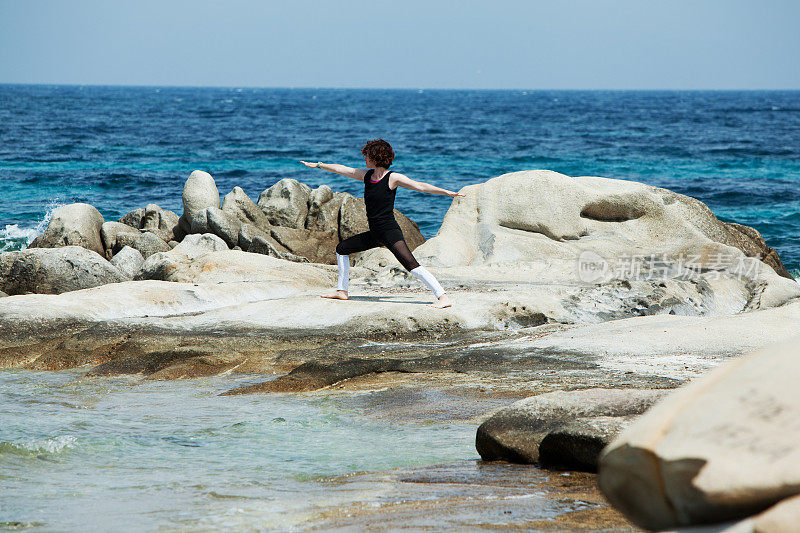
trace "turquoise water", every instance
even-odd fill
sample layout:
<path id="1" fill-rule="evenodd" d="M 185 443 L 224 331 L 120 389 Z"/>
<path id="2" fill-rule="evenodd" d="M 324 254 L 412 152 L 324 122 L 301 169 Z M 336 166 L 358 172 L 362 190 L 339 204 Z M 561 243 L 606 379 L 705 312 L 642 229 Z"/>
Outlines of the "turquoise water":
<path id="1" fill-rule="evenodd" d="M 357 395 L 285 395 L 217 396 L 221 392 L 250 381 L 228 377 L 162 382 L 146 382 L 125 378 L 83 380 L 79 371 L 43 372 L 8 370 L 0 372 L 0 523 L 21 523 L 47 530 L 132 530 L 224 528 L 238 530 L 266 529 L 277 530 L 299 526 L 317 508 L 338 504 L 343 495 L 330 494 L 322 482 L 331 476 L 478 458 L 473 445 L 476 424 L 462 421 L 418 420 L 412 423 L 383 416 L 374 392 Z"/>
<path id="2" fill-rule="evenodd" d="M 196 167 L 211 172 L 223 194 L 240 185 L 252 198 L 283 177 L 295 178 L 314 186 L 327 182 L 334 190 L 362 194 L 356 181 L 300 166 L 298 159 L 362 165 L 359 149 L 369 138 L 384 137 L 392 143 L 397 155 L 393 169 L 453 190 L 511 171 L 544 168 L 575 176 L 592 175 L 641 181 L 695 197 L 706 203 L 719 217 L 756 227 L 780 254 L 790 271 L 800 268 L 800 91 L 511 91 L 100 87 L 0 85 L 0 178 L 4 183 L 0 211 L 0 250 L 24 247 L 52 205 L 80 201 L 92 203 L 110 220 L 152 202 L 180 213 L 182 184 Z M 451 199 L 403 190 L 397 199 L 397 207 L 417 222 L 426 238 L 436 233 Z"/>

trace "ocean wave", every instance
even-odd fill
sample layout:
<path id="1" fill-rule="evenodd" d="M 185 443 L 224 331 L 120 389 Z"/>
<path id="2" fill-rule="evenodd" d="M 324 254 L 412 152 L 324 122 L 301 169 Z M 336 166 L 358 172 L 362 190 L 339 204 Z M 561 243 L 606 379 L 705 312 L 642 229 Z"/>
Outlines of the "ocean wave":
<path id="1" fill-rule="evenodd" d="M 7 251 L 11 251 L 23 249 L 28 247 L 34 239 L 42 233 L 49 223 L 53 211 L 65 204 L 59 200 L 53 200 L 47 206 L 47 210 L 43 218 L 32 227 L 20 227 L 19 224 L 7 224 L 4 229 L 0 231 L 0 253 Z"/>
<path id="2" fill-rule="evenodd" d="M 49 454 L 53 455 L 58 454 L 67 449 L 76 447 L 77 443 L 77 437 L 70 435 L 62 435 L 56 437 L 41 439 L 31 439 L 21 442 L 0 442 L 0 455 L 7 453 L 21 455 L 34 455 Z"/>

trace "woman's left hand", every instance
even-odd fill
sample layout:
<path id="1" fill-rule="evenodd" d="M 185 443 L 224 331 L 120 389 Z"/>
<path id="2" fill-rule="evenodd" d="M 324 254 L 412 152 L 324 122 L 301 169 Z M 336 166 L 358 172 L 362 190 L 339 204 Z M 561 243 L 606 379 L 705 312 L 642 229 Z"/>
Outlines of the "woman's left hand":
<path id="1" fill-rule="evenodd" d="M 465 197 L 465 194 L 464 194 L 457 192 L 452 191 L 448 191 L 447 194 L 448 196 L 453 197 Z"/>

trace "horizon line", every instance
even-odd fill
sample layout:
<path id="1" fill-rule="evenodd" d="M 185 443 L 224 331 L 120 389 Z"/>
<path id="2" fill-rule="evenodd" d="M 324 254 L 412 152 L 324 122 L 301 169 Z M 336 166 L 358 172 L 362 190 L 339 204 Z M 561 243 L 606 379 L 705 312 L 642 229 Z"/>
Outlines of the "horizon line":
<path id="1" fill-rule="evenodd" d="M 584 92 L 725 92 L 755 92 L 782 91 L 786 92 L 800 91 L 800 88 L 695 88 L 691 89 L 681 88 L 536 88 L 513 87 L 509 88 L 493 88 L 489 87 L 479 88 L 439 87 L 368 87 L 346 86 L 266 86 L 244 85 L 180 85 L 128 84 L 78 83 L 52 83 L 38 82 L 34 83 L 14 82 L 0 82 L 0 86 L 40 86 L 63 87 L 92 87 L 145 88 L 160 88 L 223 89 L 266 89 L 307 90 L 343 90 L 410 91 L 523 91 L 540 92 L 555 91 Z"/>

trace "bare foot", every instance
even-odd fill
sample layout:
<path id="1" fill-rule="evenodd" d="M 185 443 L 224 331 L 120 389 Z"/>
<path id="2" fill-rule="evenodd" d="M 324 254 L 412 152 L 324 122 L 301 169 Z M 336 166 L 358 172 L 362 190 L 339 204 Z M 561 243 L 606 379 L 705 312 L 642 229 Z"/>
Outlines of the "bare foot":
<path id="1" fill-rule="evenodd" d="M 334 299 L 347 300 L 349 299 L 347 291 L 339 290 L 320 296 L 323 298 Z"/>
<path id="2" fill-rule="evenodd" d="M 440 309 L 447 308 L 453 306 L 447 294 L 442 294 L 437 301 L 428 305 L 431 307 Z"/>

